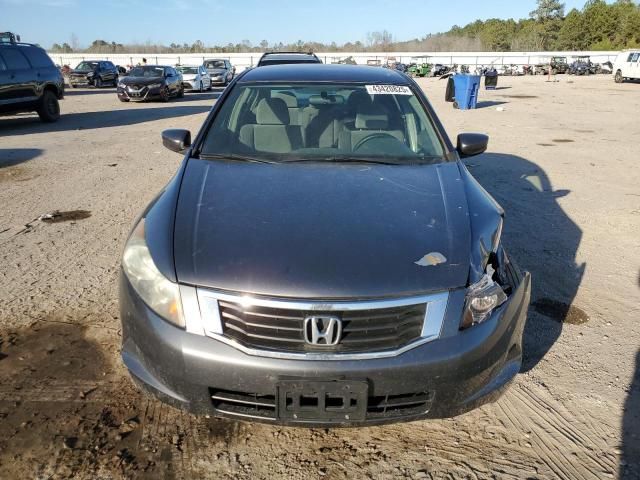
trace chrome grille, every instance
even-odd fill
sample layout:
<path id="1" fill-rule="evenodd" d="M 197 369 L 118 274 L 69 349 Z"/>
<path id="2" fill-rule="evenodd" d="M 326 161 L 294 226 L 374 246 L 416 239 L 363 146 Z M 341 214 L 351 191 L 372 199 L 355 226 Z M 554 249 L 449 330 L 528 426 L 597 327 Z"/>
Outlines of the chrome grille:
<path id="1" fill-rule="evenodd" d="M 245 346 L 262 350 L 273 350 L 285 352 L 312 352 L 353 353 L 392 350 L 400 348 L 421 337 L 426 309 L 426 303 L 363 310 L 333 311 L 326 313 L 338 316 L 342 322 L 342 337 L 336 346 L 312 346 L 305 341 L 304 328 L 304 319 L 310 315 L 322 315 L 321 311 L 316 310 L 310 311 L 286 309 L 267 306 L 250 305 L 224 300 L 218 300 L 220 316 L 224 336 L 231 338 Z"/>

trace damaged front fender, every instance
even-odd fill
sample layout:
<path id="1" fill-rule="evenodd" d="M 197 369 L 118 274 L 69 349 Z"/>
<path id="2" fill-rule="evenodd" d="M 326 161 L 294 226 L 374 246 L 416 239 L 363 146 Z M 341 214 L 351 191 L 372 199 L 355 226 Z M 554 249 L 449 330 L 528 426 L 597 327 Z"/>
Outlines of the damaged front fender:
<path id="1" fill-rule="evenodd" d="M 499 249 L 504 217 L 504 210 L 489 194 L 470 173 L 463 164 L 459 162 L 460 173 L 465 185 L 469 215 L 471 234 L 470 267 L 470 274 L 469 283 L 473 284 L 481 280 L 485 273 L 486 268 L 492 255 L 499 253 Z"/>

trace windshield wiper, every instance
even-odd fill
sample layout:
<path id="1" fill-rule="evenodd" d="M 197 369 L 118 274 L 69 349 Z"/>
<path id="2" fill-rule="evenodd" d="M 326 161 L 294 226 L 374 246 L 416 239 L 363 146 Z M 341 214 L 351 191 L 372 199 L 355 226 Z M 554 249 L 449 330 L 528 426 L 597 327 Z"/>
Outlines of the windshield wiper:
<path id="1" fill-rule="evenodd" d="M 244 161 L 254 163 L 275 164 L 280 162 L 271 161 L 256 157 L 249 156 L 245 155 L 231 154 L 207 154 L 201 153 L 199 157 L 206 160 L 216 160 L 214 159 L 223 160 L 229 160 Z"/>
<path id="2" fill-rule="evenodd" d="M 339 157 L 319 157 L 299 158 L 288 160 L 283 160 L 282 163 L 293 163 L 316 162 L 352 163 L 362 163 L 386 165 L 404 165 L 400 162 L 393 162 L 385 160 L 381 160 L 368 158 L 356 157 L 341 156 Z"/>

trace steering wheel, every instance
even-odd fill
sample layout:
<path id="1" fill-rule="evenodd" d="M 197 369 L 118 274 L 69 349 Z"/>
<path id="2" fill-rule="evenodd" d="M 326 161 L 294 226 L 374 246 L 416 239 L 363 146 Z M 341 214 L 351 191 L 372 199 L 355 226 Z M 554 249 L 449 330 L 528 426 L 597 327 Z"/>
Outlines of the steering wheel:
<path id="1" fill-rule="evenodd" d="M 381 140 L 385 139 L 390 138 L 398 142 L 397 138 L 390 134 L 382 132 L 379 132 L 363 138 L 353 147 L 353 152 L 357 151 L 370 142 L 376 140 Z"/>

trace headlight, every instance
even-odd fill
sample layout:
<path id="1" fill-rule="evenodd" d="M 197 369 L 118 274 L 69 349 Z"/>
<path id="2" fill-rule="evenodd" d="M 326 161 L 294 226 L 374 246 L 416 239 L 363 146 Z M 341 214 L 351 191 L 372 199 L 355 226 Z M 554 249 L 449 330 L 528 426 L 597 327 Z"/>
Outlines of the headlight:
<path id="1" fill-rule="evenodd" d="M 154 83 L 156 84 L 152 84 L 148 85 L 149 90 L 150 89 L 163 87 L 161 83 Z"/>
<path id="2" fill-rule="evenodd" d="M 93 74 L 95 73 L 91 72 L 87 74 L 87 77 L 92 77 L 95 75 Z"/>
<path id="3" fill-rule="evenodd" d="M 503 304 L 508 299 L 502 288 L 502 287 L 493 280 L 493 276 L 495 272 L 492 266 L 488 265 L 485 274 L 480 281 L 470 286 L 467 292 L 463 317 L 461 328 L 467 328 L 485 321 L 491 314 L 493 310 Z"/>
<path id="4" fill-rule="evenodd" d="M 158 270 L 154 263 L 145 240 L 144 219 L 142 219 L 135 228 L 126 244 L 123 255 L 122 264 L 123 269 L 133 288 L 145 303 L 160 316 L 174 325 L 184 328 L 185 323 L 178 284 L 170 281 Z"/>
<path id="5" fill-rule="evenodd" d="M 118 83 L 118 88 L 122 88 L 125 89 L 126 87 L 127 86 L 123 83 Z"/>

